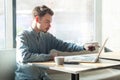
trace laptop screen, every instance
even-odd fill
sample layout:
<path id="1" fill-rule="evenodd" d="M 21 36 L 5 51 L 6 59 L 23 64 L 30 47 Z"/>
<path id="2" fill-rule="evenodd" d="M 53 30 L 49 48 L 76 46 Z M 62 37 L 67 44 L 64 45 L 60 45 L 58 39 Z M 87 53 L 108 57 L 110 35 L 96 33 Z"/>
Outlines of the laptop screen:
<path id="1" fill-rule="evenodd" d="M 106 38 L 98 54 L 97 59 L 98 59 L 102 51 L 103 50 L 108 39 L 109 38 Z"/>

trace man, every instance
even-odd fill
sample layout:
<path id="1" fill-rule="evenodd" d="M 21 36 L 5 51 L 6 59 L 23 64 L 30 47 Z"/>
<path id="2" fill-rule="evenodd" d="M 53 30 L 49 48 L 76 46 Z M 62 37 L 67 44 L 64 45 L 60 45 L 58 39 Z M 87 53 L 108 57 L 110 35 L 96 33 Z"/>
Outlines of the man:
<path id="1" fill-rule="evenodd" d="M 51 53 L 50 54 L 50 50 L 55 49 L 61 51 L 73 52 L 74 51 L 80 51 L 85 50 L 83 46 L 78 46 L 74 44 L 70 43 L 64 42 L 63 41 L 58 39 L 51 34 L 47 32 L 51 26 L 52 18 L 53 14 L 54 14 L 52 10 L 46 6 L 44 5 L 42 6 L 38 6 L 33 9 L 33 20 L 32 25 L 29 30 L 25 30 L 19 34 L 18 35 L 16 39 L 17 43 L 17 47 L 16 49 L 17 53 L 16 55 L 17 63 L 16 78 L 14 79 L 19 80 L 51 80 L 47 74 L 46 74 L 44 69 L 36 67 L 31 65 L 29 65 L 25 64 L 29 62 L 42 61 L 46 61 L 53 60 L 56 55 L 57 57 L 57 54 Z M 95 50 L 93 49 L 92 49 L 90 50 Z"/>

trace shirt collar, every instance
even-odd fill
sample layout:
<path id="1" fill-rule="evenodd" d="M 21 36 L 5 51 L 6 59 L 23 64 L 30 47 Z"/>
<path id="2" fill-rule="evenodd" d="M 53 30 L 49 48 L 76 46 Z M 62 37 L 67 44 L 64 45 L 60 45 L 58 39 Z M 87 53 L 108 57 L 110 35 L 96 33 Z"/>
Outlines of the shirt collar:
<path id="1" fill-rule="evenodd" d="M 33 35 L 38 36 L 39 33 L 40 35 L 40 32 L 38 33 L 33 29 L 30 27 L 29 29 L 32 33 Z"/>

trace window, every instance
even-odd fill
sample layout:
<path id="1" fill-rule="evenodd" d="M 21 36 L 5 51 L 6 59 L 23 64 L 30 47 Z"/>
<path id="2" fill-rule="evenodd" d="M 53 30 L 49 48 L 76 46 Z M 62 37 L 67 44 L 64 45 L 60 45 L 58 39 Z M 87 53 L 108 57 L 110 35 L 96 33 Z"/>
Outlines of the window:
<path id="1" fill-rule="evenodd" d="M 5 48 L 5 21 L 4 8 L 4 0 L 0 0 L 0 34 L 1 32 L 0 37 L 0 48 Z"/>
<path id="2" fill-rule="evenodd" d="M 15 1 L 17 2 L 17 33 L 22 30 L 31 26 L 32 18 L 32 9 L 37 5 L 46 5 L 52 9 L 55 13 L 55 15 L 53 17 L 52 26 L 50 30 L 48 31 L 50 32 L 58 38 L 68 42 L 72 42 L 80 44 L 90 41 L 94 40 L 94 33 L 95 35 L 94 28 L 94 0 L 63 0 L 59 1 L 55 0 L 26 0 L 24 1 L 19 0 Z"/>
<path id="3" fill-rule="evenodd" d="M 24 1 L 18 0 L 16 1 L 17 3 L 17 33 L 22 30 L 25 29 L 29 28 L 31 26 L 32 16 L 32 10 L 36 5 L 40 5 L 44 4 L 51 8 L 55 13 L 54 17 L 53 15 L 52 28 L 48 31 L 50 32 L 56 36 L 56 37 L 66 41 L 68 42 L 72 42 L 80 44 L 90 41 L 94 40 L 95 35 L 94 28 L 94 0 L 63 0 L 59 1 L 53 0 L 37 0 L 33 1 L 27 0 Z"/>
<path id="4" fill-rule="evenodd" d="M 68 42 L 72 42 L 80 44 L 84 43 L 88 41 L 92 41 L 94 36 L 93 34 L 94 34 L 94 8 L 93 10 L 94 6 L 94 0 L 75 0 L 77 1 L 71 0 L 66 0 L 64 1 L 64 0 L 59 3 L 56 3 L 57 8 L 55 8 L 55 13 L 53 24 L 54 31 L 53 31 L 56 36 Z"/>
<path id="5" fill-rule="evenodd" d="M 14 45 L 15 47 L 15 37 L 16 33 L 15 31 L 17 28 L 17 33 L 24 29 L 25 29 L 31 26 L 32 18 L 32 9 L 37 5 L 46 5 L 52 9 L 55 13 L 55 14 L 53 17 L 52 26 L 50 30 L 48 31 L 50 32 L 58 38 L 68 42 L 72 42 L 80 44 L 85 43 L 85 42 L 95 40 L 95 32 L 94 27 L 95 21 L 94 14 L 95 16 L 94 9 L 95 11 L 94 6 L 95 0 L 63 0 L 59 1 L 55 0 L 36 0 L 32 1 L 28 0 L 23 1 L 19 0 L 13 0 L 12 2 L 9 0 L 0 0 L 0 33 L 1 31 L 0 38 L 0 49 L 3 48 L 13 48 Z M 17 7 L 17 11 L 15 11 L 16 9 L 16 5 Z M 15 15 L 15 12 L 17 12 L 17 15 Z M 16 19 L 18 20 L 15 20 Z"/>

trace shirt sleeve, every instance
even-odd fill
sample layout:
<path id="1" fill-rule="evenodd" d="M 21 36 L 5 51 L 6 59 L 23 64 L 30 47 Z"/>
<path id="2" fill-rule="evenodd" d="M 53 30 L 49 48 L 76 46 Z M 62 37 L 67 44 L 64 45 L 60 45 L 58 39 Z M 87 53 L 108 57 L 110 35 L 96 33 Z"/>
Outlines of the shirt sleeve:
<path id="1" fill-rule="evenodd" d="M 47 61 L 51 59 L 50 55 L 49 54 L 41 53 L 31 53 L 29 50 L 28 43 L 27 42 L 27 38 L 25 34 L 23 33 L 19 35 L 18 35 L 16 39 L 17 44 L 16 42 L 17 46 L 16 47 L 17 54 L 16 55 L 17 62 L 27 63 L 28 62 L 41 61 Z"/>
<path id="2" fill-rule="evenodd" d="M 61 51 L 73 52 L 74 51 L 83 51 L 84 49 L 84 47 L 83 46 L 79 46 L 73 43 L 63 42 L 65 41 L 60 40 L 53 36 L 51 37 L 53 37 L 52 40 L 52 44 L 54 44 L 54 49 Z"/>

